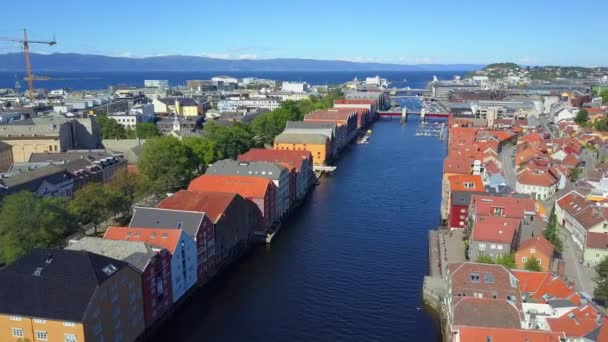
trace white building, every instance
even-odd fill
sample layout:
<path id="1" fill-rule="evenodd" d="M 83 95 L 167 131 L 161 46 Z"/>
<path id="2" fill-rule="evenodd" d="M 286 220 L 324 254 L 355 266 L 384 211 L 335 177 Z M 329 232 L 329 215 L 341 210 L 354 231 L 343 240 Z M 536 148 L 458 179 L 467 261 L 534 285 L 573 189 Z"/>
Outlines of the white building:
<path id="1" fill-rule="evenodd" d="M 149 103 L 145 104 L 139 104 L 132 107 L 128 112 L 132 115 L 137 115 L 141 117 L 141 121 L 144 122 L 151 122 L 153 121 L 155 116 L 154 105 L 153 103 Z"/>
<path id="2" fill-rule="evenodd" d="M 220 113 L 227 112 L 232 112 L 236 111 L 240 108 L 252 108 L 274 110 L 279 108 L 281 103 L 280 99 L 272 98 L 257 98 L 253 99 L 230 99 L 222 100 L 218 102 L 217 107 Z"/>
<path id="3" fill-rule="evenodd" d="M 73 111 L 73 106 L 68 104 L 69 105 L 57 105 L 53 106 L 53 112 L 59 114 L 65 114 Z"/>
<path id="4" fill-rule="evenodd" d="M 284 82 L 283 81 L 281 91 L 286 92 L 303 93 L 308 92 L 310 87 L 308 83 L 304 82 Z"/>
<path id="5" fill-rule="evenodd" d="M 116 113 L 111 113 L 108 117 L 114 120 L 124 127 L 127 128 L 135 129 L 137 123 L 138 123 L 142 122 L 140 116 L 136 114 L 132 114 L 128 112 L 114 112 Z"/>
<path id="6" fill-rule="evenodd" d="M 53 90 L 48 93 L 48 98 L 62 98 L 60 99 L 66 98 L 67 94 L 65 90 L 61 89 L 57 90 Z"/>
<path id="7" fill-rule="evenodd" d="M 549 173 L 548 172 L 540 173 L 535 173 L 529 170 L 525 170 L 518 174 L 517 176 L 515 192 L 522 194 L 530 194 L 534 199 L 541 200 L 547 200 L 554 196 L 556 192 L 558 180 Z"/>
<path id="8" fill-rule="evenodd" d="M 144 80 L 144 87 L 149 88 L 168 88 L 169 86 L 168 80 Z"/>
<path id="9" fill-rule="evenodd" d="M 238 84 L 238 79 L 230 76 L 215 76 L 210 79 L 214 82 L 218 82 L 229 83 Z"/>

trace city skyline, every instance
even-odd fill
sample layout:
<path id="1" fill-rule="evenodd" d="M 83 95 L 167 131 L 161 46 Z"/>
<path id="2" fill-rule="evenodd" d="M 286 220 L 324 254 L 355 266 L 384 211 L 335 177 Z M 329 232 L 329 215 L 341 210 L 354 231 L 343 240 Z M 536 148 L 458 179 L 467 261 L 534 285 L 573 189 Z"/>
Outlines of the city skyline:
<path id="1" fill-rule="evenodd" d="M 608 8 L 608 4 L 585 0 L 579 8 L 592 8 L 596 9 L 575 15 L 567 9 L 570 5 L 564 1 L 544 1 L 529 3 L 519 0 L 503 4 L 488 4 L 484 2 L 470 1 L 454 5 L 446 0 L 429 3 L 403 3 L 391 0 L 370 3 L 322 2 L 318 0 L 288 4 L 274 0 L 258 3 L 242 1 L 210 1 L 203 4 L 193 1 L 182 1 L 171 7 L 160 10 L 156 0 L 143 5 L 112 0 L 99 4 L 85 4 L 76 6 L 65 0 L 51 3 L 41 3 L 33 13 L 22 2 L 11 5 L 17 13 L 29 12 L 28 16 L 7 16 L 0 30 L 0 36 L 21 37 L 23 27 L 27 28 L 31 39 L 57 38 L 58 45 L 53 47 L 39 46 L 32 47 L 32 52 L 43 53 L 66 52 L 126 57 L 141 57 L 175 55 L 201 56 L 225 59 L 255 59 L 296 58 L 403 64 L 485 64 L 508 61 L 526 65 L 554 65 L 607 66 L 608 51 L 593 48 L 587 39 L 582 39 L 582 32 L 607 32 L 608 24 L 600 17 Z M 20 51 L 19 44 L 1 43 L 0 54 Z"/>

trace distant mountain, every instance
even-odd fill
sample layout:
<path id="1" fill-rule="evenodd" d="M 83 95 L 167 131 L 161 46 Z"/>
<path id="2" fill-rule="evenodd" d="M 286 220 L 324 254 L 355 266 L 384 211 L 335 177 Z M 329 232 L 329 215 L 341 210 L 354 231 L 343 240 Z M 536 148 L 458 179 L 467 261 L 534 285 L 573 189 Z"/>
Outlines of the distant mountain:
<path id="1" fill-rule="evenodd" d="M 48 55 L 32 53 L 31 58 L 33 67 L 36 73 L 43 72 L 92 72 L 129 71 L 133 72 L 164 71 L 471 71 L 480 69 L 484 65 L 468 64 L 423 64 L 411 65 L 376 63 L 363 63 L 344 61 L 283 58 L 271 59 L 253 59 L 230 60 L 193 56 L 183 56 L 179 55 L 139 58 L 113 57 L 106 56 L 70 53 L 57 53 Z M 0 54 L 0 71 L 19 72 L 24 72 L 24 61 L 22 53 Z"/>

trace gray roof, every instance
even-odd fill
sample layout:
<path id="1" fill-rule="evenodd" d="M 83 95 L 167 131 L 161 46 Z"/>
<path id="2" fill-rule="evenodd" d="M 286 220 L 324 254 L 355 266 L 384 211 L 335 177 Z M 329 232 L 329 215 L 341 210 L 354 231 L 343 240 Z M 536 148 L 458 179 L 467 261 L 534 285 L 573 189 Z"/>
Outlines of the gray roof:
<path id="1" fill-rule="evenodd" d="M 101 160 L 107 158 L 121 157 L 120 156 L 103 150 L 72 150 L 72 151 L 53 153 L 44 152 L 42 153 L 32 153 L 29 159 L 30 162 L 60 161 L 72 161 L 81 159 L 96 160 Z"/>
<path id="2" fill-rule="evenodd" d="M 18 135 L 30 136 L 34 135 L 42 137 L 58 137 L 60 134 L 60 126 L 68 122 L 78 121 L 79 123 L 89 127 L 91 126 L 91 119 L 81 119 L 67 118 L 56 116 L 58 117 L 37 117 L 26 120 L 15 121 L 9 124 L 0 125 L 0 136 L 20 136 Z"/>
<path id="3" fill-rule="evenodd" d="M 574 307 L 578 306 L 571 301 L 567 299 L 555 299 L 553 300 L 548 300 L 547 303 L 548 304 L 554 308 L 562 308 Z"/>
<path id="4" fill-rule="evenodd" d="M 13 315 L 76 322 L 82 322 L 92 299 L 99 285 L 103 283 L 117 272 L 129 265 L 125 262 L 89 252 L 55 249 L 35 249 L 25 256 L 0 270 L 0 312 Z M 114 267 L 107 268 L 110 264 Z"/>
<path id="5" fill-rule="evenodd" d="M 196 239 L 196 235 L 201 225 L 206 213 L 202 212 L 184 211 L 178 210 L 154 208 L 140 207 L 135 207 L 133 215 L 129 227 L 138 228 L 158 228 L 181 229 L 187 234 L 194 239 Z"/>
<path id="6" fill-rule="evenodd" d="M 321 134 L 297 133 L 281 133 L 275 137 L 274 143 L 294 143 L 317 144 L 326 144 L 329 138 L 325 135 Z"/>
<path id="7" fill-rule="evenodd" d="M 180 106 L 197 106 L 197 104 L 195 100 L 191 98 L 181 97 L 166 97 L 168 98 L 159 99 L 159 101 L 167 105 L 174 105 L 176 100 L 180 102 Z"/>
<path id="8" fill-rule="evenodd" d="M 138 162 L 139 156 L 141 153 L 142 147 L 145 142 L 145 139 L 122 139 L 118 140 L 114 139 L 104 139 L 101 144 L 109 151 L 123 154 L 124 158 L 126 158 L 129 164 L 135 164 Z"/>
<path id="9" fill-rule="evenodd" d="M 292 128 L 297 129 L 297 128 L 308 129 L 330 129 L 335 130 L 337 125 L 336 123 L 324 122 L 315 122 L 293 121 L 287 121 L 286 125 L 286 129 Z"/>
<path id="10" fill-rule="evenodd" d="M 50 164 L 50 165 L 43 166 L 36 168 L 32 170 L 21 172 L 6 178 L 1 179 L 0 182 L 9 188 L 24 184 L 37 179 L 46 178 L 59 173 L 65 172 L 65 167 Z"/>
<path id="11" fill-rule="evenodd" d="M 151 246 L 143 242 L 116 240 L 109 240 L 93 237 L 83 237 L 83 238 L 70 244 L 66 249 L 71 250 L 75 250 L 86 251 L 102 255 L 127 262 L 136 268 L 143 272 L 150 258 L 156 255 Z"/>
<path id="12" fill-rule="evenodd" d="M 467 206 L 471 203 L 470 202 L 473 195 L 485 194 L 482 192 L 475 192 L 457 191 L 453 191 L 451 195 L 451 204 L 454 205 Z"/>
<path id="13" fill-rule="evenodd" d="M 256 176 L 279 181 L 282 174 L 288 172 L 287 168 L 271 162 L 255 161 L 250 162 L 244 161 L 237 161 L 229 159 L 225 159 L 216 162 L 208 167 L 206 174 L 227 175 L 252 176 Z"/>

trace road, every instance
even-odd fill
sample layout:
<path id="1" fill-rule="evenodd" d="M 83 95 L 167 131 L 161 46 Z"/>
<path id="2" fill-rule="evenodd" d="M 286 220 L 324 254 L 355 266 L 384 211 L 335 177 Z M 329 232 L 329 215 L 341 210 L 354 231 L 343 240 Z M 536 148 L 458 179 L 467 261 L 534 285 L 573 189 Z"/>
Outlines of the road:
<path id="1" fill-rule="evenodd" d="M 581 264 L 582 256 L 582 251 L 571 238 L 569 233 L 563 228 L 559 228 L 561 242 L 562 241 L 563 246 L 562 257 L 566 265 L 565 272 L 568 279 L 575 282 L 575 286 L 578 291 L 584 292 L 590 295 L 593 295 L 593 290 L 595 287 L 595 283 L 593 279 L 596 277 L 596 273 L 594 269 L 590 267 L 586 267 Z"/>
<path id="2" fill-rule="evenodd" d="M 500 160 L 502 164 L 503 174 L 508 186 L 513 190 L 515 190 L 516 180 L 516 176 L 514 154 L 516 147 L 513 145 L 508 145 L 502 149 L 499 155 Z"/>

